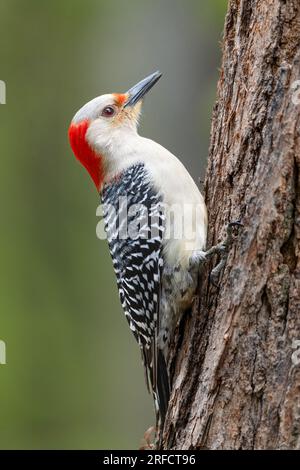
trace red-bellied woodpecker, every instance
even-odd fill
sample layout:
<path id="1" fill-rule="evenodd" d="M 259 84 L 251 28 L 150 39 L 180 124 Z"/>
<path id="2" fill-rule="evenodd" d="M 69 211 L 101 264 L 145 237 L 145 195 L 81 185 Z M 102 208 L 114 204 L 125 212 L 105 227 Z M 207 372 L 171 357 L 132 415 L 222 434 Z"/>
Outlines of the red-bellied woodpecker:
<path id="1" fill-rule="evenodd" d="M 217 251 L 226 251 L 226 243 L 221 244 L 205 253 L 207 226 L 207 215 L 204 200 L 192 178 L 181 162 L 167 150 L 153 141 L 140 136 L 137 131 L 142 99 L 162 75 L 156 72 L 143 80 L 123 94 L 104 94 L 87 103 L 75 114 L 69 129 L 69 138 L 74 154 L 88 171 L 96 186 L 104 206 L 105 227 L 122 305 L 130 327 L 140 346 L 148 385 L 154 397 L 158 422 L 163 424 L 168 404 L 170 387 L 167 363 L 169 343 L 180 315 L 191 306 L 197 285 L 199 262 Z"/>

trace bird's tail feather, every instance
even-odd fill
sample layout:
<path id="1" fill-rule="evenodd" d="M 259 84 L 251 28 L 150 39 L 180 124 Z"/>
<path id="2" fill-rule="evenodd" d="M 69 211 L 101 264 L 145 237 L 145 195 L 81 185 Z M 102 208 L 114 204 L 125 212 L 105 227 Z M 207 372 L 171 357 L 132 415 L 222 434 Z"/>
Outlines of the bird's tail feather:
<path id="1" fill-rule="evenodd" d="M 170 396 L 169 379 L 168 371 L 165 359 L 162 350 L 158 349 L 154 348 L 142 348 L 142 354 L 145 370 L 145 377 L 148 390 L 152 392 L 153 396 L 157 418 L 157 424 L 159 427 L 163 426 Z"/>
<path id="2" fill-rule="evenodd" d="M 157 366 L 157 389 L 159 412 L 161 421 L 161 425 L 163 426 L 168 406 L 170 395 L 169 383 L 169 379 L 167 367 L 165 359 L 162 350 L 158 349 Z"/>

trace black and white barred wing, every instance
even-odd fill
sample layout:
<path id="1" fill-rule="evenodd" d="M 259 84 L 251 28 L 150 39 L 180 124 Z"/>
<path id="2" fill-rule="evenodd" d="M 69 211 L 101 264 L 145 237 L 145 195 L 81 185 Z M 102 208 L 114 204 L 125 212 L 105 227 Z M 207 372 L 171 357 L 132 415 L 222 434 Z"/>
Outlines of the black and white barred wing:
<path id="1" fill-rule="evenodd" d="M 163 263 L 162 254 L 162 242 L 164 226 L 164 215 L 162 209 L 160 196 L 156 193 L 149 182 L 143 165 L 137 165 L 127 170 L 118 181 L 104 188 L 102 199 L 104 204 L 104 217 L 109 246 L 116 275 L 121 302 L 131 329 L 140 345 L 150 348 L 155 337 L 159 313 L 160 281 Z"/>
<path id="2" fill-rule="evenodd" d="M 161 249 L 162 241 L 162 229 L 157 230 L 155 235 L 147 220 L 147 216 L 144 208 L 138 209 L 136 216 L 129 216 L 128 220 L 129 224 L 129 240 L 124 251 L 124 256 L 121 263 L 117 268 L 118 272 L 121 266 L 118 283 L 122 305 L 131 329 L 140 345 L 150 347 L 155 336 L 159 313 L 160 283 L 162 263 Z M 158 217 L 160 207 L 159 204 L 155 204 L 151 210 L 158 212 L 153 216 Z M 138 236 L 134 231 L 139 230 Z M 151 220 L 153 218 L 150 213 Z"/>
<path id="3" fill-rule="evenodd" d="M 152 390 L 158 415 L 163 421 L 166 412 L 169 396 L 169 383 L 166 365 L 162 351 L 158 350 L 157 340 L 159 325 L 159 315 L 161 280 L 163 265 L 162 246 L 164 227 L 164 213 L 160 197 L 150 183 L 143 164 L 133 166 L 124 172 L 118 180 L 104 188 L 102 198 L 104 205 L 104 217 L 109 246 L 116 275 L 120 298 L 128 322 L 141 348 L 142 358 L 144 363 L 147 386 Z"/>

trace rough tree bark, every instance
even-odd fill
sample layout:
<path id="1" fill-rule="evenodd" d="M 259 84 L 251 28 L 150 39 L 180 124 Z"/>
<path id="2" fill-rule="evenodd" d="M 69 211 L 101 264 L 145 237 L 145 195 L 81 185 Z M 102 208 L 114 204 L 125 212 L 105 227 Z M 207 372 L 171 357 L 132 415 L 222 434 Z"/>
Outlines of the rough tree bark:
<path id="1" fill-rule="evenodd" d="M 217 290 L 208 281 L 208 270 L 204 273 L 199 290 L 199 301 L 192 314 L 185 317 L 178 330 L 173 352 L 175 356 L 173 391 L 164 431 L 162 448 L 167 449 L 300 449 L 300 183 L 300 91 L 300 0 L 230 0 L 225 23 L 222 66 L 218 87 L 218 95 L 213 114 L 209 158 L 205 186 L 205 193 L 209 216 L 208 247 L 221 240 L 228 221 L 243 219 L 244 227 L 230 251 L 226 267 Z"/>

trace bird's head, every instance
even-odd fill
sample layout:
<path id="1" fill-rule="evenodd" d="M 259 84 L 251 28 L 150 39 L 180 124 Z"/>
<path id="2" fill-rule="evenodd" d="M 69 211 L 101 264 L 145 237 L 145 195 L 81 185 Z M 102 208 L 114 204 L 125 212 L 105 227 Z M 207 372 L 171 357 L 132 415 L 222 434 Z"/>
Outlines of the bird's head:
<path id="1" fill-rule="evenodd" d="M 125 93 L 115 93 L 102 95 L 88 102 L 76 113 L 69 128 L 69 138 L 72 149 L 76 157 L 87 170 L 92 178 L 98 191 L 100 191 L 105 175 L 105 168 L 108 163 L 107 160 L 113 146 L 126 138 L 126 133 L 136 133 L 141 107 L 142 100 L 146 93 L 151 89 L 161 76 L 161 72 L 155 72 L 138 83 Z"/>

